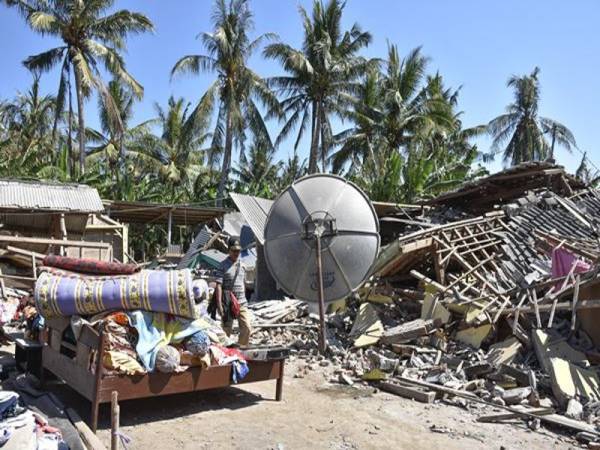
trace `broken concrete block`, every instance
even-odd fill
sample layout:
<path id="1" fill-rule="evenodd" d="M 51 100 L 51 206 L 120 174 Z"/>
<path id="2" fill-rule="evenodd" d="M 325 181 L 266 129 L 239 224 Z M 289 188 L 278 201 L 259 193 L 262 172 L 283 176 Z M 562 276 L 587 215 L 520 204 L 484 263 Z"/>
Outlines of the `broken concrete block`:
<path id="1" fill-rule="evenodd" d="M 498 367 L 503 364 L 510 364 L 518 354 L 522 348 L 522 345 L 514 336 L 501 342 L 495 344 L 491 346 L 485 360 L 493 366 Z"/>
<path id="2" fill-rule="evenodd" d="M 521 388 L 507 389 L 503 394 L 502 397 L 506 405 L 515 405 L 520 403 L 531 395 L 532 391 L 531 387 L 523 387 Z"/>
<path id="3" fill-rule="evenodd" d="M 552 334 L 540 329 L 532 330 L 532 339 L 537 358 L 540 365 L 547 373 L 550 369 L 549 359 L 554 358 L 559 358 L 567 361 L 581 367 L 589 367 L 590 365 L 586 355 L 570 346 L 562 336 Z"/>
<path id="4" fill-rule="evenodd" d="M 468 328 L 457 332 L 455 338 L 459 341 L 470 345 L 475 348 L 479 348 L 484 339 L 488 336 L 492 328 L 492 324 L 486 324 L 481 326 Z"/>
<path id="5" fill-rule="evenodd" d="M 432 319 L 439 319 L 442 324 L 445 324 L 449 322 L 451 318 L 450 312 L 439 302 L 434 294 L 428 291 L 427 292 L 424 298 L 421 313 L 421 319 L 425 320 Z"/>
<path id="6" fill-rule="evenodd" d="M 573 419 L 580 420 L 583 414 L 583 405 L 576 399 L 573 398 L 568 401 L 565 417 L 566 416 Z"/>
<path id="7" fill-rule="evenodd" d="M 370 303 L 363 303 L 360 306 L 357 316 L 350 333 L 350 337 L 354 338 L 354 347 L 360 348 L 376 344 L 379 340 L 384 330 L 382 322 L 380 321 L 376 310 Z"/>
<path id="8" fill-rule="evenodd" d="M 549 358 L 550 369 L 548 372 L 550 375 L 553 393 L 555 397 L 562 405 L 566 405 L 569 399 L 577 397 L 595 401 L 600 400 L 600 381 L 595 371 L 580 367 L 564 359 L 556 358 Z"/>

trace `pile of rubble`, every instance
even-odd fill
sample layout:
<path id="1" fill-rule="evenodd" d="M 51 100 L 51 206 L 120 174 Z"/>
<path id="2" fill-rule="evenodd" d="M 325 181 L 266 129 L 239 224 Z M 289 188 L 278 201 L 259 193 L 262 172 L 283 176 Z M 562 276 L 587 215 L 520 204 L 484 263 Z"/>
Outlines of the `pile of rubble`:
<path id="1" fill-rule="evenodd" d="M 530 165 L 528 170 L 545 170 L 552 183 L 512 197 L 502 204 L 497 194 L 493 199 L 501 205 L 481 214 L 482 201 L 475 213 L 465 206 L 459 215 L 455 207 L 447 223 L 440 223 L 444 208 L 438 205 L 421 211 L 421 216 L 411 216 L 411 228 L 383 248 L 373 270 L 373 276 L 343 308 L 332 312 L 327 317 L 329 348 L 326 357 L 317 354 L 316 315 L 309 315 L 299 319 L 290 314 L 282 316 L 290 320 L 280 327 L 261 328 L 254 335 L 256 342 L 287 343 L 292 345 L 298 358 L 307 361 L 297 376 L 322 365 L 327 376 L 342 383 L 372 382 L 382 390 L 427 403 L 442 397 L 460 398 L 462 402 L 479 402 L 508 410 L 501 414 L 479 417 L 480 421 L 499 422 L 521 416 L 534 430 L 542 423 L 569 429 L 585 442 L 600 441 L 600 381 L 598 375 L 600 332 L 595 325 L 600 316 L 600 296 L 595 294 L 600 284 L 600 231 L 600 193 L 592 189 L 573 189 L 560 173 L 541 165 Z M 485 189 L 490 189 L 489 179 L 484 181 Z"/>

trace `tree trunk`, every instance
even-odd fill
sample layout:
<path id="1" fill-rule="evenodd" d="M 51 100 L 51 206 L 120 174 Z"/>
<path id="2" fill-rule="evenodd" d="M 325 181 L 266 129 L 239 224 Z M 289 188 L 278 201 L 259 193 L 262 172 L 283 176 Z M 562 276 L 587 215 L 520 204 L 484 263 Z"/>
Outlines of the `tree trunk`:
<path id="1" fill-rule="evenodd" d="M 217 205 L 222 207 L 226 184 L 228 180 L 231 163 L 233 138 L 232 133 L 231 113 L 229 107 L 226 116 L 226 133 L 221 174 L 217 194 Z"/>
<path id="2" fill-rule="evenodd" d="M 319 140 L 320 118 L 319 120 L 320 112 L 320 105 L 319 101 L 313 101 L 312 108 L 312 117 L 311 144 L 309 160 L 309 166 L 308 170 L 309 174 L 316 173 L 318 170 L 317 164 L 318 160 Z"/>
<path id="3" fill-rule="evenodd" d="M 320 144 L 321 150 L 321 160 L 322 172 L 325 173 L 327 172 L 327 151 L 326 144 L 325 131 L 323 126 L 321 126 L 320 134 L 321 140 Z M 320 123 L 321 125 L 325 123 L 324 111 L 321 108 L 320 113 Z"/>
<path id="4" fill-rule="evenodd" d="M 69 76 L 68 87 L 69 91 L 68 104 L 69 111 L 68 112 L 68 135 L 67 144 L 68 148 L 67 163 L 67 169 L 69 177 L 72 179 L 74 171 L 73 150 L 72 128 L 73 120 L 72 95 L 70 77 L 70 71 Z"/>
<path id="5" fill-rule="evenodd" d="M 81 76 L 78 71 L 74 68 L 75 75 L 78 110 L 79 142 L 79 157 L 80 175 L 83 175 L 85 172 L 85 134 L 84 113 L 83 109 L 84 105 L 83 93 L 81 81 Z"/>
<path id="6" fill-rule="evenodd" d="M 548 157 L 549 160 L 554 160 L 554 150 L 556 135 L 556 126 L 553 126 L 552 131 L 552 139 L 551 144 L 550 153 Z"/>

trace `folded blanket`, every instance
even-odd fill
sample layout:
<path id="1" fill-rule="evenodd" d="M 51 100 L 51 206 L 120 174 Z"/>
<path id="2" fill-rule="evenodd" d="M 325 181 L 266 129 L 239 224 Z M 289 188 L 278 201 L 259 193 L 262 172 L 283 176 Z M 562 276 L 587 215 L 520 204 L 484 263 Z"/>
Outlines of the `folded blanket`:
<path id="1" fill-rule="evenodd" d="M 194 318 L 194 304 L 191 273 L 188 269 L 170 271 L 146 270 L 130 275 L 100 277 L 71 273 L 41 272 L 35 286 L 34 297 L 39 311 L 46 318 L 76 315 L 90 315 L 113 309 L 130 310 L 144 309 L 148 311 L 163 312 L 189 318 Z"/>
<path id="2" fill-rule="evenodd" d="M 92 274 L 107 275 L 132 274 L 138 271 L 139 267 L 134 264 L 127 264 L 116 262 L 110 262 L 87 258 L 79 258 L 67 257 L 56 255 L 47 255 L 43 261 L 43 266 L 55 267 L 75 272 Z"/>

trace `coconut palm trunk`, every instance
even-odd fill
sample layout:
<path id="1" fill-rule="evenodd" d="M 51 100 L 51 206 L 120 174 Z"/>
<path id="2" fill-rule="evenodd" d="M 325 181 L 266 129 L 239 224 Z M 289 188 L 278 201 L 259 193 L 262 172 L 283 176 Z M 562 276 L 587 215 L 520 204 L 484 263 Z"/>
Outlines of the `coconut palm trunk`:
<path id="1" fill-rule="evenodd" d="M 69 74 L 68 90 L 69 88 L 68 97 L 68 131 L 67 146 L 68 150 L 67 163 L 68 169 L 67 167 L 68 174 L 72 177 L 74 171 L 73 150 L 73 142 L 72 137 L 73 129 L 72 131 L 73 119 L 72 92 L 71 89 L 70 75 Z"/>
<path id="2" fill-rule="evenodd" d="M 223 197 L 231 166 L 232 148 L 233 140 L 232 119 L 230 110 L 228 107 L 226 115 L 226 133 L 222 167 L 220 179 L 217 194 L 217 205 L 222 207 Z"/>
<path id="3" fill-rule="evenodd" d="M 550 160 L 554 160 L 554 150 L 556 139 L 556 126 L 554 126 L 552 127 L 551 138 L 551 143 L 549 155 L 548 159 Z"/>
<path id="4" fill-rule="evenodd" d="M 79 134 L 78 138 L 79 146 L 79 161 L 80 175 L 83 175 L 85 172 L 85 134 L 84 111 L 84 104 L 82 83 L 81 78 L 81 74 L 75 69 L 76 92 L 78 108 L 78 120 Z"/>
<path id="5" fill-rule="evenodd" d="M 318 172 L 317 162 L 318 163 L 319 138 L 320 134 L 319 132 L 320 128 L 320 105 L 319 101 L 314 101 L 312 109 L 312 132 L 310 153 L 309 160 L 309 168 L 308 170 L 310 174 Z"/>

